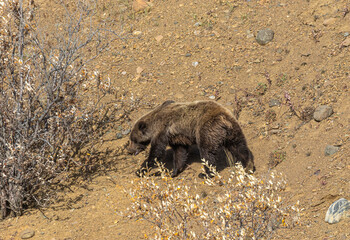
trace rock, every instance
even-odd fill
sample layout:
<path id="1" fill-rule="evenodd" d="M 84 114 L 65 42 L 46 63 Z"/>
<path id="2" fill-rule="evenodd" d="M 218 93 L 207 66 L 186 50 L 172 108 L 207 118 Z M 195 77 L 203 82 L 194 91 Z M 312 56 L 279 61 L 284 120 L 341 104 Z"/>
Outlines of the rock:
<path id="1" fill-rule="evenodd" d="M 342 219 L 346 217 L 350 217 L 350 202 L 347 200 L 343 198 L 341 198 L 330 205 L 330 207 L 329 207 L 325 217 L 325 221 L 331 224 L 336 223 L 337 223 Z"/>
<path id="2" fill-rule="evenodd" d="M 137 36 L 142 34 L 142 32 L 140 31 L 135 30 L 134 32 L 133 30 L 133 35 Z"/>
<path id="3" fill-rule="evenodd" d="M 332 107 L 327 105 L 321 105 L 316 108 L 314 113 L 313 116 L 315 120 L 319 122 L 327 118 L 332 115 L 333 111 Z"/>
<path id="4" fill-rule="evenodd" d="M 116 138 L 119 139 L 123 138 L 123 137 L 122 133 L 117 133 Z"/>
<path id="5" fill-rule="evenodd" d="M 246 33 L 248 39 L 249 38 L 253 38 L 254 36 L 254 34 L 249 30 L 248 29 Z"/>
<path id="6" fill-rule="evenodd" d="M 185 57 L 191 57 L 193 55 L 191 53 L 187 53 L 186 52 Z"/>
<path id="7" fill-rule="evenodd" d="M 182 93 L 176 93 L 174 96 L 175 98 L 182 99 L 184 98 L 184 94 Z"/>
<path id="8" fill-rule="evenodd" d="M 350 37 L 346 38 L 340 45 L 340 47 L 346 47 L 350 46 Z"/>
<path id="9" fill-rule="evenodd" d="M 273 40 L 274 36 L 274 31 L 270 29 L 262 29 L 264 30 L 259 30 L 257 33 L 256 40 L 260 45 L 264 45 Z"/>
<path id="10" fill-rule="evenodd" d="M 325 149 L 325 156 L 329 156 L 335 154 L 337 152 L 338 152 L 339 149 L 340 148 L 332 145 L 327 145 Z"/>
<path id="11" fill-rule="evenodd" d="M 326 26 L 332 25 L 336 22 L 336 18 L 330 18 L 325 20 L 324 19 L 323 25 Z"/>
<path id="12" fill-rule="evenodd" d="M 35 235 L 35 231 L 32 229 L 28 228 L 28 229 L 23 230 L 20 234 L 21 239 L 27 239 L 31 238 Z"/>
<path id="13" fill-rule="evenodd" d="M 161 35 L 159 35 L 155 37 L 155 39 L 158 43 L 159 42 L 163 39 L 163 36 Z"/>
<path id="14" fill-rule="evenodd" d="M 132 6 L 133 10 L 136 12 L 141 11 L 147 8 L 152 6 L 152 3 L 149 2 L 144 0 L 134 0 Z"/>
<path id="15" fill-rule="evenodd" d="M 126 129 L 122 131 L 121 132 L 122 135 L 126 135 L 130 133 L 131 131 L 131 129 Z"/>
<path id="16" fill-rule="evenodd" d="M 197 67 L 199 63 L 197 62 L 192 62 L 192 66 Z"/>
<path id="17" fill-rule="evenodd" d="M 139 74 L 141 74 L 142 73 L 144 69 L 141 67 L 137 67 L 136 69 L 136 73 Z"/>
<path id="18" fill-rule="evenodd" d="M 278 106 L 282 105 L 281 104 L 279 100 L 277 99 L 271 99 L 269 102 L 269 107 Z"/>
<path id="19" fill-rule="evenodd" d="M 212 95 L 208 97 L 210 98 L 208 99 L 214 100 L 216 98 L 214 97 L 216 96 Z"/>

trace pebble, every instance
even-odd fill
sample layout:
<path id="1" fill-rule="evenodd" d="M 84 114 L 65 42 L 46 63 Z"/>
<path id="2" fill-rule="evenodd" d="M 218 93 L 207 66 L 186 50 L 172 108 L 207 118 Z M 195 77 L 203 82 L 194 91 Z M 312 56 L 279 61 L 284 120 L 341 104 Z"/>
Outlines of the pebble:
<path id="1" fill-rule="evenodd" d="M 200 31 L 199 30 L 195 30 L 194 33 L 194 35 L 198 36 L 200 33 Z"/>
<path id="2" fill-rule="evenodd" d="M 191 57 L 193 55 L 191 53 L 187 53 L 186 52 L 185 57 Z"/>
<path id="3" fill-rule="evenodd" d="M 32 229 L 26 229 L 24 230 L 20 233 L 21 240 L 22 239 L 27 239 L 31 238 L 35 235 L 35 231 Z"/>
<path id="4" fill-rule="evenodd" d="M 137 30 L 133 31 L 133 35 L 135 35 L 137 36 L 143 33 L 140 31 L 135 31 Z"/>
<path id="5" fill-rule="evenodd" d="M 350 34 L 349 32 L 345 32 L 343 35 L 344 37 L 348 37 Z"/>
<path id="6" fill-rule="evenodd" d="M 141 67 L 137 67 L 136 69 L 136 73 L 139 74 L 141 74 L 142 73 L 144 69 Z"/>
<path id="7" fill-rule="evenodd" d="M 121 132 L 123 135 L 126 135 L 130 133 L 132 131 L 130 129 L 126 129 Z"/>
<path id="8" fill-rule="evenodd" d="M 214 100 L 216 98 L 214 97 L 216 96 L 212 95 L 208 97 L 210 98 L 208 99 Z"/>
<path id="9" fill-rule="evenodd" d="M 199 63 L 197 62 L 192 62 L 192 66 L 197 67 Z"/>
<path id="10" fill-rule="evenodd" d="M 122 133 L 117 133 L 116 138 L 119 139 L 123 138 L 123 137 Z"/>
<path id="11" fill-rule="evenodd" d="M 336 223 L 337 223 L 342 219 L 346 217 L 350 217 L 350 202 L 347 200 L 343 198 L 341 198 L 330 205 L 330 207 L 329 207 L 325 217 L 325 221 L 331 224 Z"/>
<path id="12" fill-rule="evenodd" d="M 281 104 L 279 100 L 277 99 L 271 99 L 269 102 L 269 107 L 280 106 Z"/>
<path id="13" fill-rule="evenodd" d="M 141 11 L 151 6 L 151 3 L 148 2 L 144 0 L 134 0 L 132 5 L 132 9 L 136 12 Z"/>
<path id="14" fill-rule="evenodd" d="M 184 98 L 184 94 L 182 93 L 177 93 L 173 96 L 176 98 L 180 99 Z"/>
<path id="15" fill-rule="evenodd" d="M 340 45 L 340 47 L 346 47 L 350 46 L 350 37 L 346 38 Z"/>
<path id="16" fill-rule="evenodd" d="M 158 43 L 159 42 L 163 39 L 163 36 L 161 35 L 159 35 L 155 37 L 155 39 Z"/>
<path id="17" fill-rule="evenodd" d="M 273 40 L 274 36 L 274 31 L 270 29 L 262 29 L 264 30 L 259 30 L 257 33 L 256 40 L 260 45 L 264 45 Z"/>
<path id="18" fill-rule="evenodd" d="M 327 145 L 325 149 L 325 156 L 329 156 L 335 154 L 337 152 L 338 152 L 339 149 L 340 148 L 332 145 Z"/>
<path id="19" fill-rule="evenodd" d="M 253 38 L 254 36 L 254 34 L 249 30 L 247 30 L 246 34 L 247 38 Z"/>
<path id="20" fill-rule="evenodd" d="M 336 22 L 336 18 L 330 18 L 325 20 L 324 19 L 323 25 L 326 26 L 334 24 Z"/>
<path id="21" fill-rule="evenodd" d="M 319 122 L 327 118 L 332 115 L 333 111 L 332 107 L 327 105 L 321 105 L 316 108 L 314 113 L 313 116 L 315 120 Z"/>

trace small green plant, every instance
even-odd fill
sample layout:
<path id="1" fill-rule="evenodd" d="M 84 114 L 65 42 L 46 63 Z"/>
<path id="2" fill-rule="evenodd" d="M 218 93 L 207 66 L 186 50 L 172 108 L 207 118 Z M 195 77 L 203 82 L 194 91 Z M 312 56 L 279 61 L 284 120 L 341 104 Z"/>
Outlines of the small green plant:
<path id="1" fill-rule="evenodd" d="M 261 83 L 261 81 L 256 88 L 256 92 L 260 95 L 264 95 L 266 93 L 267 89 L 267 85 L 265 83 Z"/>
<path id="2" fill-rule="evenodd" d="M 312 120 L 313 119 L 313 115 L 315 111 L 315 108 L 311 107 L 306 107 L 301 111 L 300 115 L 301 119 L 305 122 L 308 122 Z"/>
<path id="3" fill-rule="evenodd" d="M 242 22 L 246 22 L 248 19 L 248 14 L 241 14 L 241 18 Z"/>
<path id="4" fill-rule="evenodd" d="M 269 110 L 267 110 L 265 116 L 265 121 L 269 123 L 271 123 L 275 121 L 276 121 L 277 115 L 275 111 L 271 109 Z"/>
<path id="5" fill-rule="evenodd" d="M 271 153 L 270 152 L 270 157 L 268 165 L 270 169 L 274 168 L 275 167 L 282 162 L 285 161 L 286 157 L 286 151 L 278 150 L 276 150 Z"/>
<path id="6" fill-rule="evenodd" d="M 277 78 L 276 83 L 277 87 L 278 85 L 279 87 L 284 85 L 287 81 L 288 80 L 288 76 L 285 74 L 280 74 Z"/>

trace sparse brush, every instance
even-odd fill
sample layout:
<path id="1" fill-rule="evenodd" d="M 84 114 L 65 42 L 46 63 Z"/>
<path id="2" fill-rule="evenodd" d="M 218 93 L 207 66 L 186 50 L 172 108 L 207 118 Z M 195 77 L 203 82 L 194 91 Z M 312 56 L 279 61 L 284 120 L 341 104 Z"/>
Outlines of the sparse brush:
<path id="1" fill-rule="evenodd" d="M 94 140 L 98 140 L 115 114 L 113 108 L 102 103 L 104 96 L 110 92 L 110 80 L 102 78 L 98 72 L 88 71 L 87 66 L 107 48 L 109 42 L 106 36 L 101 30 L 90 25 L 90 19 L 94 13 L 93 9 L 94 5 L 90 6 L 88 1 L 76 1 L 75 10 L 71 13 L 65 4 L 60 5 L 66 14 L 54 28 L 53 32 L 40 32 L 35 6 L 32 1 L 22 1 L 8 0 L 0 4 L 1 17 L 0 22 L 0 199 L 0 218 L 9 215 L 21 215 L 25 206 L 35 205 L 40 206 L 46 201 L 51 199 L 54 194 L 50 187 L 57 175 L 73 166 L 84 167 L 84 163 L 73 162 L 73 158 L 83 148 L 92 148 Z M 90 157 L 86 160 L 88 165 L 94 159 Z"/>
<path id="2" fill-rule="evenodd" d="M 235 165 L 228 178 L 222 177 L 215 169 L 203 160 L 203 164 L 207 166 L 214 173 L 215 177 L 205 179 L 204 182 L 198 183 L 192 180 L 189 185 L 185 179 L 170 178 L 169 172 L 160 164 L 159 168 L 162 173 L 160 178 L 145 176 L 134 182 L 134 188 L 127 191 L 131 201 L 131 207 L 122 214 L 127 217 L 144 219 L 155 226 L 155 233 L 149 232 L 145 236 L 150 239 L 266 239 L 272 236 L 275 230 L 280 227 L 292 227 L 299 222 L 300 209 L 296 206 L 285 206 L 279 193 L 284 190 L 286 183 L 282 176 L 273 172 L 261 178 L 246 173 L 240 164 Z M 201 187 L 205 188 L 206 193 L 200 196 L 198 192 Z M 215 189 L 215 194 L 209 191 Z"/>

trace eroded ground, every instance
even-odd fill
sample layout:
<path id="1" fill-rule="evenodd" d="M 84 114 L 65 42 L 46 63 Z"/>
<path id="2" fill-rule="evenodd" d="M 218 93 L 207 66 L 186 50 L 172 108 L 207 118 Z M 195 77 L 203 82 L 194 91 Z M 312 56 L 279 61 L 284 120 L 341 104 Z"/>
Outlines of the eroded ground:
<path id="1" fill-rule="evenodd" d="M 149 110 L 146 106 L 154 106 L 166 100 L 185 101 L 214 99 L 233 111 L 239 102 L 241 109 L 239 120 L 255 158 L 258 176 L 267 172 L 271 153 L 277 150 L 286 151 L 285 159 L 274 168 L 286 175 L 289 184 L 283 195 L 287 204 L 299 200 L 303 208 L 302 225 L 293 229 L 283 229 L 276 232 L 276 239 L 350 239 L 349 219 L 333 225 L 324 222 L 325 213 L 331 203 L 341 197 L 350 199 L 350 170 L 349 153 L 350 97 L 349 93 L 350 69 L 349 39 L 350 25 L 349 3 L 345 0 L 249 1 L 215 1 L 155 0 L 150 11 L 134 14 L 131 9 L 131 1 L 103 1 L 99 2 L 99 17 L 122 37 L 115 41 L 105 57 L 99 60 L 98 69 L 104 76 L 109 76 L 117 93 L 116 97 L 140 99 L 143 107 L 132 113 L 131 118 L 135 120 Z M 146 156 L 130 156 L 113 153 L 107 161 L 113 161 L 114 165 L 89 180 L 82 180 L 60 193 L 61 200 L 48 209 L 29 210 L 21 217 L 7 219 L 0 222 L 0 239 L 19 239 L 22 230 L 30 228 L 35 231 L 34 239 L 141 239 L 151 228 L 144 222 L 122 218 L 116 212 L 127 208 L 130 203 L 124 190 L 132 187 L 131 181 L 136 178 L 134 172 Z M 303 112 L 307 107 L 314 108 L 320 105 L 330 105 L 335 113 L 321 122 L 307 121 L 308 114 Z M 127 135 L 118 140 L 118 133 L 131 127 L 127 125 L 112 130 L 106 137 L 107 141 L 102 147 L 115 151 L 127 141 Z M 254 37 L 259 29 L 271 28 L 275 34 L 271 42 L 263 46 L 258 44 Z M 179 176 L 192 179 L 197 177 L 201 167 L 200 162 L 194 162 Z M 54 16 L 59 14 L 55 9 L 55 5 L 42 1 L 37 1 L 38 6 Z M 325 156 L 326 145 L 340 146 L 339 151 L 331 156 Z M 299 117 L 291 112 L 291 104 Z M 279 106 L 272 106 L 271 100 Z"/>

